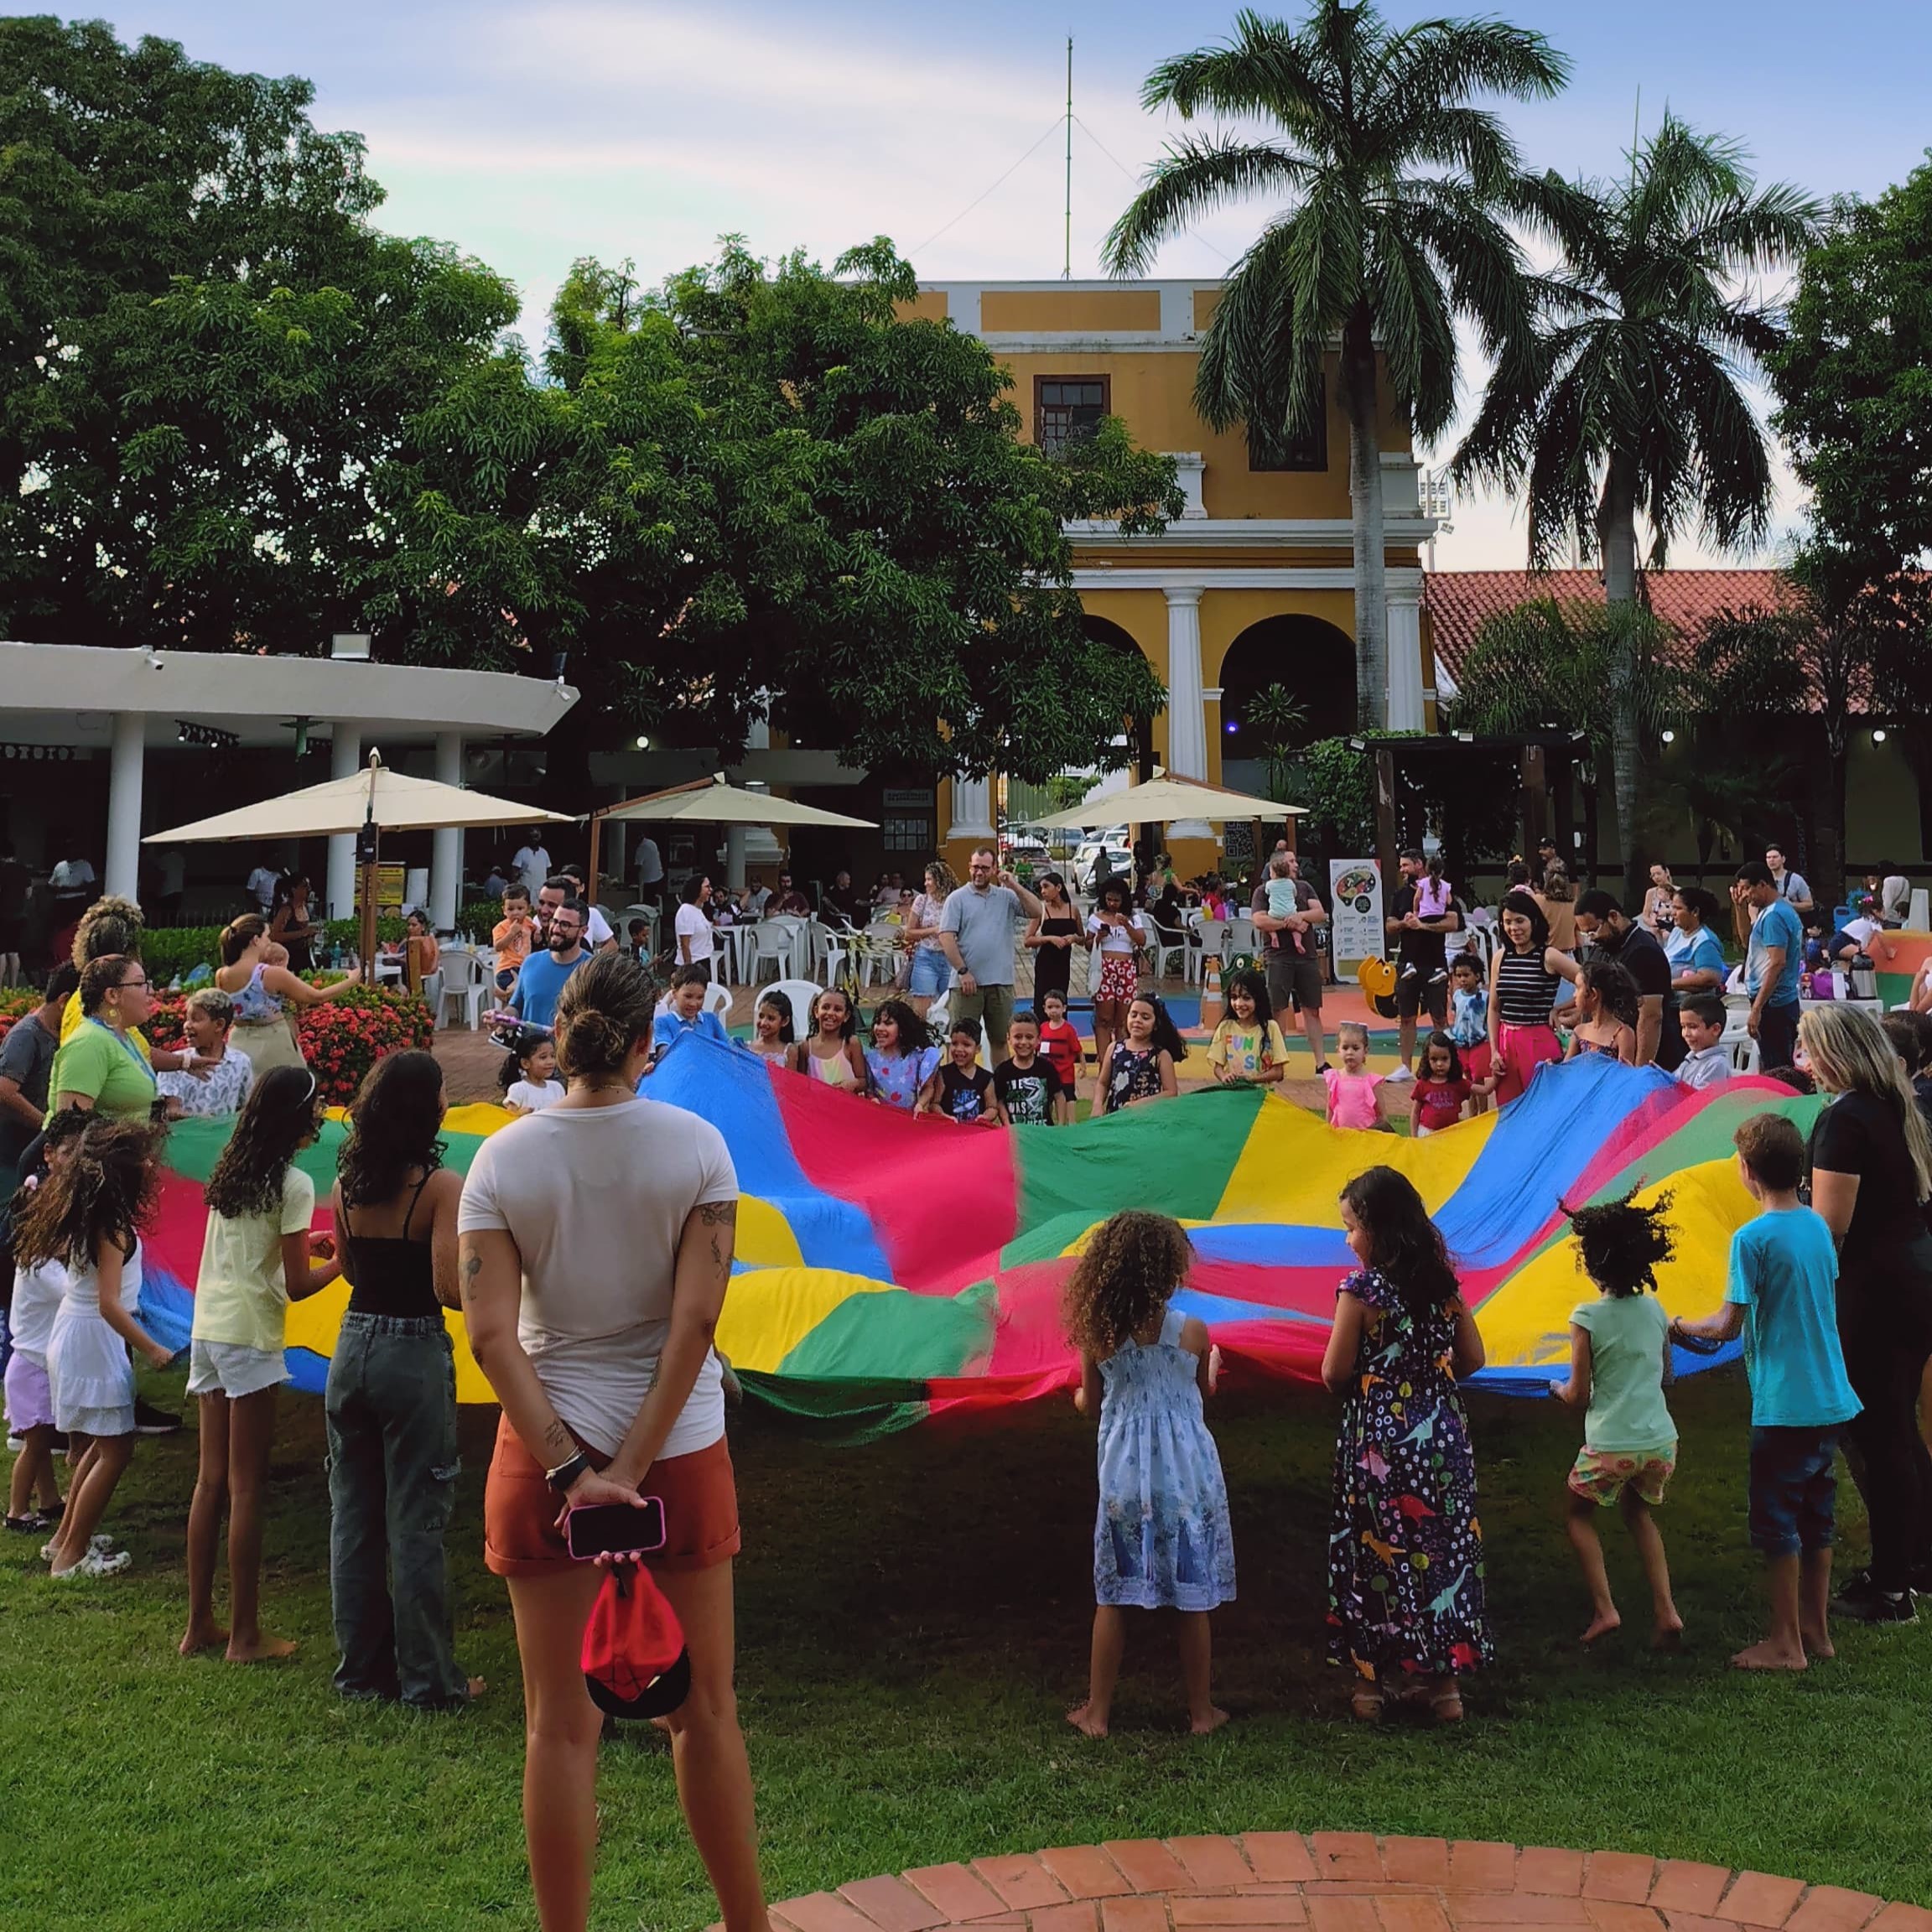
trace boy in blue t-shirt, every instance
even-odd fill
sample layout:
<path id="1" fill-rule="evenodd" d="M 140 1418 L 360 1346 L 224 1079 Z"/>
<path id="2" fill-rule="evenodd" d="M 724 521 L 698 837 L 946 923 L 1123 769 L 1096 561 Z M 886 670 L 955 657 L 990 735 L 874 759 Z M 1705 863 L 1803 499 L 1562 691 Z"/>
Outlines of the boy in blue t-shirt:
<path id="1" fill-rule="evenodd" d="M 1672 1322 L 1672 1339 L 1690 1344 L 1720 1343 L 1742 1333 L 1753 1408 L 1748 1481 L 1751 1541 L 1764 1554 L 1772 1625 L 1765 1639 L 1732 1657 L 1733 1666 L 1758 1670 L 1803 1670 L 1809 1656 L 1833 1656 L 1828 1628 L 1838 1434 L 1861 1408 L 1846 1377 L 1836 1318 L 1836 1251 L 1828 1224 L 1798 1199 L 1805 1149 L 1796 1126 L 1779 1114 L 1764 1114 L 1747 1119 L 1734 1135 L 1741 1179 L 1763 1211 L 1733 1235 L 1725 1305 L 1711 1317 Z"/>
<path id="2" fill-rule="evenodd" d="M 644 1075 L 655 1071 L 672 1046 L 686 1033 L 696 1032 L 728 1046 L 733 1042 L 716 1014 L 705 1009 L 706 995 L 713 982 L 708 964 L 686 964 L 673 973 L 668 995 L 656 1011 L 653 1030 L 653 1057 Z"/>

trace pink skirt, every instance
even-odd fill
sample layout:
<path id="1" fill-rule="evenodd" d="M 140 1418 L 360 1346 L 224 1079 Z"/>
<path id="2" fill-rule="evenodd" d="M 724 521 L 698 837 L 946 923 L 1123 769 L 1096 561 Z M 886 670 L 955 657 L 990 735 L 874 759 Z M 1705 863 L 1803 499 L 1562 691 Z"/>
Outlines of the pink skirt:
<path id="1" fill-rule="evenodd" d="M 1540 1065 L 1561 1061 L 1561 1048 L 1554 1029 L 1548 1026 L 1500 1027 L 1496 1098 L 1499 1105 L 1516 1098 L 1524 1091 Z"/>

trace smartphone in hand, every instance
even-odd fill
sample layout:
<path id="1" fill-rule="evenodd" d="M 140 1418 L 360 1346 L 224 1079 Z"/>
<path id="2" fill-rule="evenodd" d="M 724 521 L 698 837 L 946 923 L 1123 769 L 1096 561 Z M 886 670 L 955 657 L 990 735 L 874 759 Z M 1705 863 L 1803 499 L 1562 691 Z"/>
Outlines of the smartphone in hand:
<path id="1" fill-rule="evenodd" d="M 572 1558 L 584 1561 L 601 1555 L 625 1555 L 662 1550 L 666 1540 L 664 1511 L 661 1498 L 647 1496 L 640 1507 L 622 1504 L 596 1504 L 570 1509 L 564 1524 L 567 1550 Z"/>

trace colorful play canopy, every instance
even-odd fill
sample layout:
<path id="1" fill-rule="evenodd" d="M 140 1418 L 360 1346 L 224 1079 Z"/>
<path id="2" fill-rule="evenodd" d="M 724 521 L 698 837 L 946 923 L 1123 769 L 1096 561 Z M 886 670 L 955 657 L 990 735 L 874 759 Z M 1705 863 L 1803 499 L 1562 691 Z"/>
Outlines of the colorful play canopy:
<path id="1" fill-rule="evenodd" d="M 1058 1320 L 1061 1288 L 1088 1230 L 1120 1208 L 1156 1208 L 1187 1224 L 1199 1259 L 1177 1306 L 1206 1321 L 1235 1381 L 1316 1377 L 1338 1283 L 1352 1265 L 1339 1227 L 1336 1196 L 1348 1178 L 1377 1161 L 1397 1166 L 1416 1184 L 1456 1255 L 1490 1357 L 1478 1381 L 1504 1392 L 1539 1395 L 1568 1356 L 1567 1315 L 1590 1292 L 1564 1233 L 1564 1206 L 1669 1187 L 1679 1249 L 1660 1279 L 1672 1311 L 1703 1312 L 1721 1296 L 1730 1233 L 1754 1211 L 1733 1170 L 1732 1135 L 1748 1114 L 1775 1109 L 1807 1128 L 1820 1104 L 1755 1078 L 1694 1094 L 1654 1069 L 1624 1069 L 1597 1055 L 1545 1071 L 1513 1107 L 1423 1140 L 1331 1129 L 1309 1111 L 1253 1088 L 1199 1091 L 1072 1128 L 991 1130 L 907 1117 L 781 1071 L 744 1052 L 687 1035 L 649 1082 L 650 1097 L 702 1115 L 725 1135 L 743 1190 L 735 1276 L 717 1337 L 750 1394 L 780 1410 L 853 1438 L 905 1426 L 945 1408 L 1015 1404 L 1069 1386 L 1077 1371 Z M 172 1132 L 161 1221 L 148 1245 L 156 1316 L 184 1318 L 205 1223 L 200 1188 L 226 1134 L 225 1124 L 183 1121 Z M 339 1286 L 289 1311 L 290 1368 L 298 1387 L 319 1390 L 347 1291 Z M 464 1169 L 485 1135 L 516 1127 L 497 1108 L 454 1109 L 446 1125 L 451 1164 Z M 340 1130 L 334 1126 L 304 1159 L 325 1198 Z M 462 1398 L 491 1399 L 452 1315 Z"/>

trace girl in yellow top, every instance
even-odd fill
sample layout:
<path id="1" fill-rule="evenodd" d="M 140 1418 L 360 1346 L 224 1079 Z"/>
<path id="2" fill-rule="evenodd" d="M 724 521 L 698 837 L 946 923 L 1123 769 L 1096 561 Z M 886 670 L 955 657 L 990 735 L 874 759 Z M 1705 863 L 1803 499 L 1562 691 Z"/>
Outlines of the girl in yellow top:
<path id="1" fill-rule="evenodd" d="M 188 1529 L 189 1618 L 179 1648 L 183 1656 L 221 1644 L 231 1662 L 286 1657 L 297 1645 L 263 1632 L 258 1617 L 262 1514 L 278 1385 L 286 1379 L 283 1354 L 287 1305 L 315 1293 L 338 1276 L 331 1242 L 309 1234 L 316 1188 L 294 1158 L 317 1137 L 321 1115 L 315 1079 L 304 1067 L 272 1067 L 253 1088 L 206 1185 L 207 1224 L 195 1294 L 188 1392 L 200 1399 L 200 1461 Z M 231 1622 L 228 1630 L 215 1623 L 212 1601 L 216 1554 L 224 1510 L 228 1517 Z"/>
<path id="2" fill-rule="evenodd" d="M 1228 988 L 1229 1015 L 1218 1025 L 1208 1050 L 1209 1062 L 1216 1079 L 1225 1083 L 1278 1083 L 1284 1078 L 1288 1052 L 1280 1027 L 1271 1015 L 1265 976 L 1258 971 L 1244 970 L 1232 976 Z"/>

